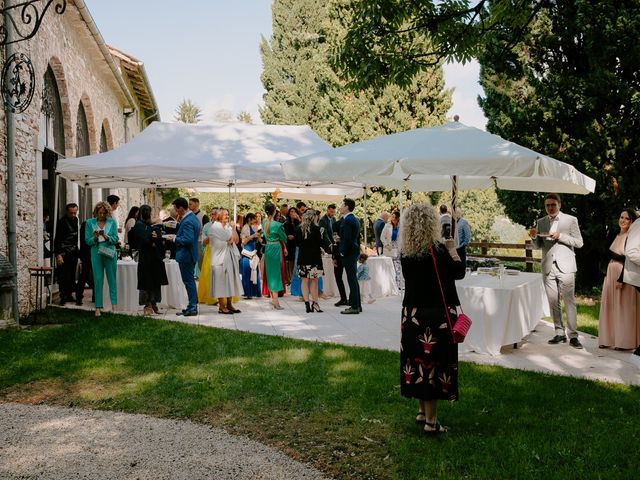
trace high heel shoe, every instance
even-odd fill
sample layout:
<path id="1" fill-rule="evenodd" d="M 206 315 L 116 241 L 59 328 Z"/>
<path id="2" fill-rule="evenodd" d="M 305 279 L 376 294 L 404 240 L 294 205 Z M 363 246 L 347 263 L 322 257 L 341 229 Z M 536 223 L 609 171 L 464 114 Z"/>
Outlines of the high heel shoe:
<path id="1" fill-rule="evenodd" d="M 321 310 L 319 304 L 315 301 L 313 301 L 311 307 L 312 311 L 316 312 L 321 313 L 323 312 L 322 308 Z"/>
<path id="2" fill-rule="evenodd" d="M 273 309 L 278 310 L 284 310 L 284 307 L 280 306 L 282 305 L 276 304 L 272 304 Z"/>
<path id="3" fill-rule="evenodd" d="M 305 301 L 306 314 L 307 313 L 311 313 L 313 311 L 312 309 L 309 301 Z"/>

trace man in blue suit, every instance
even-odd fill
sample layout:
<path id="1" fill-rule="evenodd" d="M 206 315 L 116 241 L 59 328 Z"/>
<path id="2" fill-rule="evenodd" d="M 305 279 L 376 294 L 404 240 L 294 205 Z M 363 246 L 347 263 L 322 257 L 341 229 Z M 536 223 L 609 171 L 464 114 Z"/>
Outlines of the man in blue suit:
<path id="1" fill-rule="evenodd" d="M 199 240 L 201 227 L 201 223 L 193 212 L 189 208 L 188 202 L 185 198 L 179 197 L 172 203 L 181 219 L 174 240 L 177 248 L 176 253 L 176 260 L 179 265 L 182 280 L 186 288 L 188 299 L 188 307 L 181 312 L 176 315 L 195 316 L 198 314 L 197 302 L 197 289 L 194 277 L 194 270 L 199 258 Z"/>
<path id="2" fill-rule="evenodd" d="M 339 252 L 345 269 L 350 290 L 349 297 L 349 308 L 340 312 L 343 314 L 358 314 L 362 311 L 361 304 L 359 286 L 357 278 L 357 262 L 360 252 L 360 223 L 353 213 L 355 206 L 355 201 L 346 197 L 341 208 L 341 215 L 342 215 L 339 234 L 340 239 L 339 244 Z"/>

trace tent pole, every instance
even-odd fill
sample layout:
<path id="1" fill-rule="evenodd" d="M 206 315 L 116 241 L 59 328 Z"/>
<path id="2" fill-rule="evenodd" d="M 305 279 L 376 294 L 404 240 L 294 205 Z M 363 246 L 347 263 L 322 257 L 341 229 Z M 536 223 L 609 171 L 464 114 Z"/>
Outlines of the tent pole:
<path id="1" fill-rule="evenodd" d="M 53 235 L 51 239 L 50 264 L 53 268 L 51 271 L 51 293 L 53 290 L 54 278 L 54 274 L 56 265 L 55 256 L 55 239 L 58 219 L 59 199 L 59 188 L 60 176 L 54 171 L 54 203 L 53 224 L 52 233 Z"/>
<path id="2" fill-rule="evenodd" d="M 234 194 L 233 213 L 233 222 L 236 222 L 237 218 L 237 185 L 238 184 L 234 183 Z"/>
<path id="3" fill-rule="evenodd" d="M 367 188 L 366 184 L 362 187 L 364 187 L 364 200 L 363 204 L 364 212 L 364 238 L 365 252 L 366 254 L 367 240 L 367 229 L 368 221 L 367 216 L 368 218 L 367 211 Z"/>
<path id="4" fill-rule="evenodd" d="M 228 209 L 231 210 L 231 183 L 229 183 L 228 186 Z"/>
<path id="5" fill-rule="evenodd" d="M 457 190 L 458 192 L 457 183 L 457 177 L 458 176 L 454 175 L 451 177 L 452 181 L 452 201 L 451 224 L 451 233 L 450 231 L 451 238 L 455 239 L 457 237 L 456 233 L 456 220 L 455 215 L 457 200 Z"/>

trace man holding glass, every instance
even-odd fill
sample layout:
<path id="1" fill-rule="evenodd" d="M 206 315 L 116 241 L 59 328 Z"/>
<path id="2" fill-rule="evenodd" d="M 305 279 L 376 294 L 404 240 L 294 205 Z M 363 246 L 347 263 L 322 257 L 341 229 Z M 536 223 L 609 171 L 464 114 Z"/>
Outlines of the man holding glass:
<path id="1" fill-rule="evenodd" d="M 545 288 L 554 322 L 556 335 L 547 343 L 553 344 L 566 343 L 567 338 L 562 320 L 561 295 L 564 300 L 567 319 L 567 328 L 571 347 L 579 349 L 583 348 L 578 338 L 577 327 L 577 312 L 575 298 L 575 274 L 577 270 L 574 249 L 583 247 L 583 241 L 577 219 L 560 211 L 561 204 L 559 195 L 550 193 L 545 196 L 544 206 L 548 215 L 538 220 L 536 228 L 532 228 L 529 233 L 535 247 L 542 249 L 542 258 L 541 267 Z"/>

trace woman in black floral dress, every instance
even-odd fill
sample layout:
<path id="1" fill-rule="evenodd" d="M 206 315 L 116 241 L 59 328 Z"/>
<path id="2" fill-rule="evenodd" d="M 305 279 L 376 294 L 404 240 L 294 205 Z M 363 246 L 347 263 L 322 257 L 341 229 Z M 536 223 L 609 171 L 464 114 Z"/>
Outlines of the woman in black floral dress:
<path id="1" fill-rule="evenodd" d="M 301 285 L 302 295 L 304 299 L 307 313 L 314 312 L 322 312 L 318 302 L 318 279 L 324 275 L 321 253 L 321 248 L 328 252 L 331 245 L 325 242 L 325 238 L 318 224 L 318 212 L 308 208 L 303 215 L 301 223 L 296 232 L 296 243 L 299 248 L 299 252 L 297 264 L 297 273 L 301 280 Z"/>
<path id="2" fill-rule="evenodd" d="M 402 216 L 400 238 L 401 261 L 405 284 L 401 323 L 401 394 L 406 397 L 417 398 L 419 402 L 417 422 L 424 425 L 424 432 L 428 434 L 444 433 L 449 429 L 441 425 L 437 418 L 437 400 L 458 400 L 458 357 L 457 344 L 452 343 L 452 337 L 433 260 L 435 258 L 451 322 L 456 323 L 456 307 L 459 303 L 454 280 L 464 278 L 465 269 L 457 253 L 452 239 L 440 244 L 440 224 L 433 206 L 426 204 L 413 204 L 405 210 Z"/>

